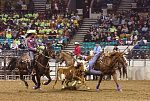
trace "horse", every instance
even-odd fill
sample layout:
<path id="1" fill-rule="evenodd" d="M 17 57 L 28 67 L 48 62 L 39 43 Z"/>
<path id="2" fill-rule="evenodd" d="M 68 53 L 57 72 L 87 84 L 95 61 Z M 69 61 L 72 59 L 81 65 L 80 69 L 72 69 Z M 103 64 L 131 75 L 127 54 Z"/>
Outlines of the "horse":
<path id="1" fill-rule="evenodd" d="M 75 60 L 72 55 L 62 51 L 61 50 L 57 56 L 56 61 L 56 63 L 60 62 L 61 65 L 65 60 L 65 62 L 66 66 L 70 66 L 74 64 Z"/>
<path id="2" fill-rule="evenodd" d="M 29 55 L 30 54 L 26 53 L 24 54 L 18 58 L 15 57 L 11 58 L 11 59 L 7 67 L 10 71 L 15 70 L 13 69 L 18 68 L 20 76 L 20 79 L 24 82 L 26 87 L 28 88 L 29 85 L 28 84 L 25 80 L 23 76 L 24 75 L 24 71 L 29 72 L 29 67 L 28 69 L 29 65 L 29 62 L 30 58 L 29 60 Z M 36 84 L 36 81 L 33 80 L 35 84 Z M 26 60 L 22 60 L 25 58 L 26 58 Z"/>
<path id="3" fill-rule="evenodd" d="M 115 82 L 117 86 L 118 91 L 122 91 L 122 90 L 119 85 L 117 81 L 117 77 L 116 70 L 118 70 L 118 66 L 116 66 L 117 63 L 121 63 L 123 67 L 123 69 L 126 69 L 125 65 L 126 67 L 126 61 L 123 56 L 123 52 L 111 52 L 109 56 L 104 56 L 101 61 L 100 64 L 99 71 L 100 69 L 101 73 L 98 83 L 96 87 L 97 92 L 99 89 L 100 84 L 104 75 L 112 75 Z M 123 74 L 125 74 L 125 70 L 123 70 Z"/>
<path id="4" fill-rule="evenodd" d="M 47 43 L 47 47 L 49 47 L 49 49 L 45 48 L 42 54 L 41 53 L 38 57 L 36 56 L 34 57 L 38 59 L 38 62 L 36 59 L 35 62 L 33 70 L 36 74 L 36 75 L 32 75 L 32 80 L 36 86 L 33 88 L 36 89 L 40 87 L 40 85 L 37 86 L 37 84 L 39 84 L 39 78 L 37 79 L 38 83 L 37 83 L 35 79 L 35 76 L 39 75 L 40 73 L 41 75 L 45 74 L 49 80 L 48 81 L 48 82 L 43 83 L 44 85 L 48 85 L 50 82 L 51 81 L 49 68 L 47 64 L 48 64 L 49 56 L 53 57 L 53 59 L 55 55 L 53 47 L 49 43 Z M 29 58 L 29 54 L 27 52 L 25 55 L 24 53 L 21 57 L 17 58 L 11 58 L 11 59 L 8 65 L 8 69 L 11 71 L 15 69 L 16 68 L 18 68 L 20 76 L 20 79 L 24 82 L 26 87 L 28 88 L 29 85 L 28 84 L 23 77 L 24 71 L 29 72 L 29 69 L 30 59 L 28 59 Z M 25 60 L 26 56 L 28 58 Z M 51 48 L 52 47 L 52 50 L 50 50 Z M 39 65 L 36 64 L 38 63 Z M 46 67 L 45 65 L 46 63 Z M 40 69 L 41 68 L 43 69 Z"/>
<path id="5" fill-rule="evenodd" d="M 86 85 L 85 80 L 83 72 L 84 72 L 84 67 L 82 62 L 80 63 L 78 63 L 78 68 L 75 68 L 74 65 L 73 65 L 66 67 L 59 68 L 57 71 L 57 75 L 55 83 L 53 86 L 53 89 L 56 84 L 59 78 L 60 78 L 63 90 L 65 88 L 64 83 L 65 82 L 66 82 L 66 86 L 68 87 L 68 83 L 74 81 L 72 80 L 81 81 L 82 85 L 84 85 L 87 89 L 91 89 L 87 86 Z"/>
<path id="6" fill-rule="evenodd" d="M 125 64 L 124 65 L 126 66 L 124 66 L 120 63 L 116 63 L 116 66 L 119 66 L 116 68 L 118 68 L 120 75 L 119 81 L 120 79 L 121 81 L 122 72 L 121 71 L 122 67 L 127 67 L 128 63 L 127 65 L 127 61 L 125 57 L 124 56 L 121 58 L 125 58 L 123 59 Z M 105 53 L 103 54 L 102 54 L 101 58 L 97 59 L 97 60 L 93 67 L 94 70 L 99 70 L 100 63 L 102 59 L 102 57 L 110 53 Z M 123 69 L 124 73 L 123 71 L 124 75 L 123 73 L 123 79 L 125 79 L 125 74 L 126 76 L 126 80 L 128 80 L 127 71 L 127 70 L 128 69 L 124 68 Z M 85 60 L 88 61 L 89 61 L 94 57 L 90 55 L 88 56 L 86 56 Z M 110 75 L 106 75 L 108 76 L 107 79 L 111 77 Z"/>
<path id="7" fill-rule="evenodd" d="M 37 85 L 33 88 L 36 89 L 40 88 L 41 83 L 40 82 L 41 75 L 42 77 L 44 73 L 48 79 L 48 81 L 43 83 L 43 85 L 47 85 L 51 82 L 50 71 L 49 66 L 49 62 L 50 58 L 56 59 L 55 58 L 55 53 L 53 45 L 51 43 L 47 43 L 45 48 L 43 52 L 43 53 L 36 57 L 38 58 L 35 60 L 34 68 L 36 73 L 37 74 L 33 76 L 36 76 L 37 80 Z"/>

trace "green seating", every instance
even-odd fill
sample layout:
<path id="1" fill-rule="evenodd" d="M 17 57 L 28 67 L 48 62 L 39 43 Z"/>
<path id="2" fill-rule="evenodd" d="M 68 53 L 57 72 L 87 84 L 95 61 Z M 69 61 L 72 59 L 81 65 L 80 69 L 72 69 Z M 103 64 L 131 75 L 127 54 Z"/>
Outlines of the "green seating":
<path id="1" fill-rule="evenodd" d="M 85 47 L 81 46 L 80 49 L 81 47 L 81 52 L 84 52 L 85 51 Z"/>
<path id="2" fill-rule="evenodd" d="M 89 42 L 90 46 L 95 46 L 95 42 L 90 42 L 90 44 Z"/>
<path id="3" fill-rule="evenodd" d="M 54 47 L 54 50 L 57 51 L 61 50 L 61 47 Z"/>
<path id="4" fill-rule="evenodd" d="M 107 42 L 100 42 L 100 46 L 103 48 L 105 48 L 107 46 Z"/>
<path id="5" fill-rule="evenodd" d="M 148 46 L 141 46 L 140 49 L 144 49 L 142 50 L 148 49 Z"/>
<path id="6" fill-rule="evenodd" d="M 147 45 L 150 50 L 150 42 L 147 42 Z"/>
<path id="7" fill-rule="evenodd" d="M 83 45 L 85 47 L 86 47 L 90 44 L 88 42 L 84 42 Z"/>
<path id="8" fill-rule="evenodd" d="M 109 42 L 110 45 L 113 46 L 117 44 L 117 42 Z"/>

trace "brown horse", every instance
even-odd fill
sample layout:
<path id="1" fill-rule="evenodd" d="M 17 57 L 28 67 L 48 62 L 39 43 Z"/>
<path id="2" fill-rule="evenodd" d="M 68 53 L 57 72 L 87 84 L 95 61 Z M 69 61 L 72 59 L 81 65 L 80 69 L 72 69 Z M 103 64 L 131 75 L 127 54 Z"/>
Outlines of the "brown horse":
<path id="1" fill-rule="evenodd" d="M 121 81 L 122 72 L 121 71 L 122 67 L 127 67 L 127 62 L 124 56 L 121 57 L 125 59 L 122 60 L 124 60 L 124 64 L 122 65 L 121 63 L 117 62 L 119 63 L 116 63 L 115 67 L 116 65 L 116 68 L 118 68 L 120 74 L 120 78 L 119 78 Z M 101 58 L 99 58 L 96 62 L 93 67 L 94 70 L 99 70 L 100 68 L 99 69 L 100 63 L 102 59 L 106 54 L 111 54 L 109 53 L 105 53 L 103 54 L 102 54 Z M 126 80 L 128 80 L 127 71 L 127 69 L 125 68 L 123 68 L 123 74 L 124 72 L 123 77 L 124 80 L 125 76 L 126 74 Z M 86 57 L 86 61 L 90 61 L 93 57 L 94 56 L 90 56 L 90 55 Z M 108 75 L 106 76 L 110 77 L 112 76 Z M 126 66 L 123 66 L 124 65 Z"/>
<path id="2" fill-rule="evenodd" d="M 62 83 L 62 88 L 65 88 L 63 84 L 65 83 L 63 82 L 67 82 L 66 85 L 67 87 L 68 85 L 68 83 L 73 81 L 74 80 L 81 81 L 82 85 L 84 85 L 87 89 L 91 89 L 87 86 L 86 85 L 85 80 L 83 72 L 84 72 L 84 68 L 83 63 L 78 63 L 78 68 L 75 68 L 74 65 L 72 65 L 68 67 L 63 67 L 58 69 L 57 71 L 57 75 L 55 83 L 53 87 L 53 89 L 56 84 L 59 77 Z"/>
<path id="3" fill-rule="evenodd" d="M 102 72 L 99 79 L 98 85 L 96 86 L 96 90 L 99 90 L 99 87 L 101 82 L 104 75 L 112 75 L 115 82 L 119 91 L 123 91 L 122 90 L 119 85 L 117 81 L 117 77 L 116 70 L 118 70 L 118 66 L 116 66 L 117 63 L 121 63 L 124 69 L 125 68 L 126 69 L 125 65 L 126 63 L 125 58 L 124 60 L 123 53 L 121 52 L 111 52 L 109 56 L 104 56 L 100 63 L 99 71 L 100 70 Z M 125 72 L 126 71 L 123 71 L 123 75 Z"/>
<path id="4" fill-rule="evenodd" d="M 70 56 L 72 55 L 62 51 L 60 51 L 57 57 L 56 62 L 56 63 L 60 62 L 61 65 L 65 60 L 65 62 L 66 66 L 70 66 L 74 64 L 75 60 L 73 57 L 74 56 Z"/>

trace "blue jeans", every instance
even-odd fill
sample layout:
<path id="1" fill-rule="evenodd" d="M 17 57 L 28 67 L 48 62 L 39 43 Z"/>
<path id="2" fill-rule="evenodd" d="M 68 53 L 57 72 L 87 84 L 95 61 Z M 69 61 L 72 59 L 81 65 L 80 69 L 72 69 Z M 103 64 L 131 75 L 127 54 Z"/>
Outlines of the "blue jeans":
<path id="1" fill-rule="evenodd" d="M 34 52 L 33 51 L 29 51 L 30 59 L 31 63 L 30 68 L 30 72 L 31 74 L 34 64 Z"/>
<path id="2" fill-rule="evenodd" d="M 96 54 L 92 60 L 88 63 L 89 67 L 89 71 L 87 73 L 91 74 L 92 75 L 100 75 L 102 73 L 99 71 L 93 70 L 92 68 L 96 61 L 100 55 L 100 53 L 99 53 L 97 54 Z"/>

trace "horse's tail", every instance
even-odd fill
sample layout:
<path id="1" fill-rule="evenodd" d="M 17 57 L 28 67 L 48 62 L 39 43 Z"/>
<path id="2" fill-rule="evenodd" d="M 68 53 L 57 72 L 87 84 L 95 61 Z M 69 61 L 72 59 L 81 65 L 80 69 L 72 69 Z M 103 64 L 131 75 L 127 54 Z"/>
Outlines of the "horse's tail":
<path id="1" fill-rule="evenodd" d="M 127 74 L 127 67 L 125 66 L 123 66 L 123 77 L 124 79 L 126 72 Z"/>
<path id="2" fill-rule="evenodd" d="M 59 69 L 58 67 L 57 72 L 55 83 L 53 86 L 53 88 L 54 88 L 59 78 L 59 73 L 60 67 Z"/>
<path id="3" fill-rule="evenodd" d="M 12 58 L 11 59 L 7 67 L 10 71 L 14 70 L 16 66 L 17 60 L 18 59 L 14 57 Z"/>

